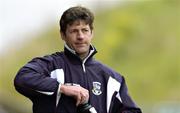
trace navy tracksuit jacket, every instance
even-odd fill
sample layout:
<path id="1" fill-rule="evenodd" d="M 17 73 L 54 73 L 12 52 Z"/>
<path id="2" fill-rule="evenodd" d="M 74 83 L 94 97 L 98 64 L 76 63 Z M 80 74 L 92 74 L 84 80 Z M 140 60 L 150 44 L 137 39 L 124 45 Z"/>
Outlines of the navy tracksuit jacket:
<path id="1" fill-rule="evenodd" d="M 66 84 L 79 85 L 89 90 L 89 103 L 96 109 L 97 113 L 141 113 L 141 110 L 137 107 L 128 94 L 127 86 L 126 86 L 124 78 L 119 74 L 101 63 L 92 58 L 96 51 L 92 45 L 89 55 L 83 61 L 78 57 L 74 51 L 70 49 L 66 44 L 65 47 L 64 52 L 58 52 L 54 54 L 42 57 L 38 57 L 33 59 L 20 69 L 15 78 L 14 83 L 16 90 L 22 94 L 30 99 L 33 103 L 33 113 L 77 113 L 76 100 L 73 98 L 59 93 L 60 84 Z"/>

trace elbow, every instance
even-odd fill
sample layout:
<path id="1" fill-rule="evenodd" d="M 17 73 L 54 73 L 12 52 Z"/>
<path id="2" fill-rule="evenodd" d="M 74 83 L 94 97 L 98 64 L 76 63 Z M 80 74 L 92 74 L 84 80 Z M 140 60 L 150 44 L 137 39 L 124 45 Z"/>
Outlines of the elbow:
<path id="1" fill-rule="evenodd" d="M 14 79 L 14 86 L 17 91 L 19 88 L 23 88 L 24 86 L 24 78 L 22 73 L 20 72 L 18 72 Z"/>

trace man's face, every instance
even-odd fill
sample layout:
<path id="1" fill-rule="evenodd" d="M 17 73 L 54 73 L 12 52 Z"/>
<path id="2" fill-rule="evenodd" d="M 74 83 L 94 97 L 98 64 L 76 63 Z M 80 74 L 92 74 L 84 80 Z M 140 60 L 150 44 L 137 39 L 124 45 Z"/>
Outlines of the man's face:
<path id="1" fill-rule="evenodd" d="M 83 58 L 84 57 L 88 54 L 90 45 L 93 35 L 92 30 L 91 32 L 90 26 L 83 21 L 79 20 L 81 21 L 75 21 L 72 25 L 68 25 L 66 30 L 65 34 L 61 33 L 62 38 L 70 48 L 76 51 L 79 55 L 79 56 Z"/>

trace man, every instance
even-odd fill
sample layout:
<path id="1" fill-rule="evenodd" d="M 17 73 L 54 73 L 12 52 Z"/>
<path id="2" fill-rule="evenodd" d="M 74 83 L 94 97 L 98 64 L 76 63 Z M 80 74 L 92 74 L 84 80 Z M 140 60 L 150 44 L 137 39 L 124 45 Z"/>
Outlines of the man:
<path id="1" fill-rule="evenodd" d="M 76 7 L 72 7 L 65 11 L 62 16 L 60 20 L 60 32 L 62 39 L 65 42 L 64 51 L 56 53 L 42 57 L 35 58 L 26 64 L 25 66 L 20 69 L 15 78 L 14 83 L 16 90 L 22 94 L 30 99 L 33 103 L 33 113 L 141 113 L 141 110 L 137 107 L 128 94 L 127 88 L 126 86 L 124 77 L 119 74 L 101 63 L 93 59 L 93 55 L 97 52 L 95 48 L 91 43 L 93 36 L 93 23 L 94 17 L 90 10 L 84 7 L 78 6 Z M 82 110 L 87 109 L 86 112 Z"/>

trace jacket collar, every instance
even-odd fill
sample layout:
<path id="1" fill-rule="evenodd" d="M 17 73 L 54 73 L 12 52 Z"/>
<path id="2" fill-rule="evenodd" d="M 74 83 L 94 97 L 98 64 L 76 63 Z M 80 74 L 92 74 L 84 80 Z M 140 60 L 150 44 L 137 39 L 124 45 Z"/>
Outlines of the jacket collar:
<path id="1" fill-rule="evenodd" d="M 80 61 L 83 63 L 84 63 L 89 60 L 93 58 L 91 57 L 95 56 L 93 55 L 97 53 L 97 52 L 95 48 L 91 43 L 89 53 L 87 56 L 88 57 L 86 57 L 82 60 L 78 55 L 75 50 L 71 49 L 65 42 L 64 47 L 64 51 L 66 56 L 71 60 L 73 60 L 77 61 L 75 60 Z"/>

